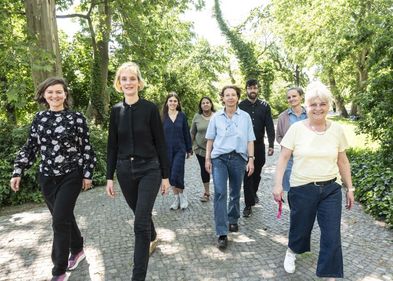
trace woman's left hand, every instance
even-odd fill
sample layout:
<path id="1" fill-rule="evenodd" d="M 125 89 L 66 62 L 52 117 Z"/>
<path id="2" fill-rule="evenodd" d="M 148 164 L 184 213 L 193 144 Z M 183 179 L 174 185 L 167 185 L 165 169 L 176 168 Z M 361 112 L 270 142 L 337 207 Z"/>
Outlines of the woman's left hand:
<path id="1" fill-rule="evenodd" d="M 82 184 L 82 189 L 85 191 L 91 188 L 92 188 L 92 181 L 93 180 L 89 179 L 84 178 Z"/>
<path id="2" fill-rule="evenodd" d="M 167 177 L 166 179 L 162 179 L 161 186 L 161 194 L 164 195 L 168 194 L 168 193 L 170 186 L 169 180 Z"/>
<path id="3" fill-rule="evenodd" d="M 348 191 L 347 189 L 346 194 L 346 209 L 350 210 L 353 207 L 354 203 L 354 192 L 352 191 Z"/>

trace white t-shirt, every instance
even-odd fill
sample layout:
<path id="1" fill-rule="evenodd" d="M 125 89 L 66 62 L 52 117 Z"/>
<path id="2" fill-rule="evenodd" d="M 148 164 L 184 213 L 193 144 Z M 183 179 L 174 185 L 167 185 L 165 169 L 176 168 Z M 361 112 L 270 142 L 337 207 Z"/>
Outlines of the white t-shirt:
<path id="1" fill-rule="evenodd" d="M 293 124 L 282 139 L 281 145 L 293 151 L 294 162 L 290 179 L 290 183 L 291 187 L 299 186 L 316 181 L 325 181 L 330 180 L 336 177 L 339 178 L 339 171 L 337 163 L 338 156 L 338 152 L 343 152 L 349 146 L 343 129 L 340 125 L 333 122 L 331 124 L 324 134 L 317 134 L 306 126 L 304 121 Z"/>

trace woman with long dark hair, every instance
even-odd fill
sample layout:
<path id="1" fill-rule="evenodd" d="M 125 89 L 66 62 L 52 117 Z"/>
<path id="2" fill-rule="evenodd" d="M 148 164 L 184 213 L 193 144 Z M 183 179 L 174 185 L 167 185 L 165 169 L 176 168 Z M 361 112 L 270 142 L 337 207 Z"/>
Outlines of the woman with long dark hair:
<path id="1" fill-rule="evenodd" d="M 181 106 L 179 96 L 174 92 L 170 92 L 167 96 L 166 100 L 163 106 L 163 124 L 165 137 L 170 165 L 170 173 L 169 180 L 172 187 L 173 185 L 174 201 L 170 207 L 171 210 L 175 210 L 179 208 L 184 209 L 188 208 L 188 201 L 184 193 L 184 180 L 185 158 L 189 158 L 192 153 L 191 137 L 187 122 L 187 117 L 181 110 Z"/>
<path id="2" fill-rule="evenodd" d="M 200 99 L 198 107 L 198 113 L 196 113 L 192 121 L 191 130 L 191 138 L 193 142 L 193 150 L 197 158 L 200 168 L 200 172 L 203 185 L 204 189 L 204 192 L 201 198 L 201 202 L 208 202 L 210 199 L 210 189 L 209 185 L 210 179 L 210 174 L 206 171 L 205 167 L 206 145 L 207 141 L 205 137 L 208 126 L 211 118 L 215 112 L 214 105 L 210 97 L 205 96 Z"/>

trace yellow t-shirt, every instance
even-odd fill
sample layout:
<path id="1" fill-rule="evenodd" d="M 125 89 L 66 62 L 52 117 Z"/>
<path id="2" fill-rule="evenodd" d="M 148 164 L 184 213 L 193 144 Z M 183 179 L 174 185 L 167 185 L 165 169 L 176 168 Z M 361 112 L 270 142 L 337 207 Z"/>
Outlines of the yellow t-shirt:
<path id="1" fill-rule="evenodd" d="M 349 146 L 343 129 L 340 125 L 333 122 L 324 134 L 318 134 L 308 128 L 303 121 L 294 124 L 290 127 L 282 140 L 281 145 L 293 151 L 293 165 L 290 180 L 291 187 L 299 186 L 316 181 L 325 181 L 330 180 L 336 177 L 339 178 L 339 171 L 337 163 L 338 152 L 343 152 Z"/>

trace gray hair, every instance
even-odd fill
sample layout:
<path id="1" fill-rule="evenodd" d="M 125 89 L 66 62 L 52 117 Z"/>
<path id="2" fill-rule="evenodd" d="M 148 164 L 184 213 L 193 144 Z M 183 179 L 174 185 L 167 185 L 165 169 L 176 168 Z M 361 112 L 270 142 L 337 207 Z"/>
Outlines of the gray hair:
<path id="1" fill-rule="evenodd" d="M 311 82 L 307 87 L 305 97 L 305 104 L 309 106 L 312 102 L 312 101 L 318 98 L 323 101 L 328 102 L 330 108 L 333 99 L 330 91 L 323 83 L 319 82 Z"/>

